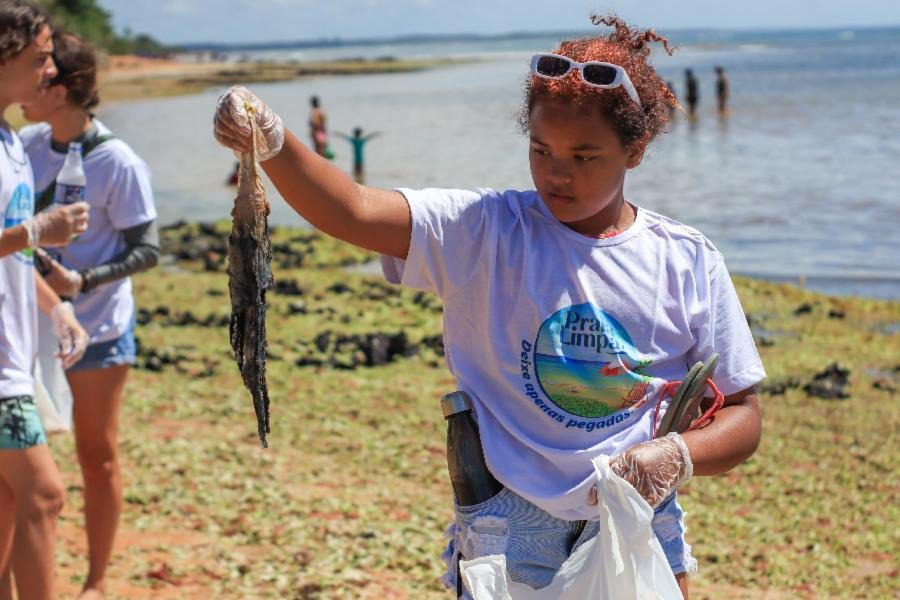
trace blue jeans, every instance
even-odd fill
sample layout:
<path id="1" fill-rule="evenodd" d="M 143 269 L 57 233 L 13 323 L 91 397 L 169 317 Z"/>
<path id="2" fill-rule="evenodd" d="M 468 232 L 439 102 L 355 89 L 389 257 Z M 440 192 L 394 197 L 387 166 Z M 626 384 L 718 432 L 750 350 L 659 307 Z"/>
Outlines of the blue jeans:
<path id="1" fill-rule="evenodd" d="M 134 317 L 127 330 L 118 338 L 89 345 L 80 361 L 68 369 L 69 372 L 87 371 L 112 367 L 122 365 L 133 365 L 136 361 L 136 346 L 134 334 L 135 322 Z"/>
<path id="2" fill-rule="evenodd" d="M 456 506 L 455 518 L 447 533 L 450 541 L 447 549 L 442 557 L 449 567 L 442 581 L 452 589 L 457 589 L 457 561 L 460 555 L 464 561 L 491 554 L 505 554 L 510 579 L 538 589 L 549 585 L 557 571 L 574 550 L 599 533 L 602 523 L 593 521 L 586 522 L 559 520 L 505 487 L 499 494 L 479 505 L 462 507 Z M 674 574 L 696 570 L 696 563 L 684 538 L 684 514 L 674 494 L 655 509 L 652 526 Z"/>

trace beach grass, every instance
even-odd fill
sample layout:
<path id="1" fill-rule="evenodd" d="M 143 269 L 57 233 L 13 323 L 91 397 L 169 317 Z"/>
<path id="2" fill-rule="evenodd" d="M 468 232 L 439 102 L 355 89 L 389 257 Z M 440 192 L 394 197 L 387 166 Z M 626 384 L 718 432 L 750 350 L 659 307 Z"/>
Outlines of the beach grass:
<path id="1" fill-rule="evenodd" d="M 441 586 L 443 533 L 452 512 L 439 397 L 455 388 L 438 349 L 428 342 L 441 334 L 441 303 L 432 296 L 388 286 L 380 277 L 351 269 L 375 257 L 305 230 L 277 229 L 274 235 L 274 273 L 282 291 L 268 295 L 268 379 L 272 405 L 269 450 L 260 449 L 251 400 L 241 381 L 229 347 L 227 321 L 230 310 L 221 247 L 210 248 L 195 260 L 166 260 L 158 269 L 135 277 L 135 290 L 142 313 L 140 365 L 129 378 L 121 422 L 121 444 L 126 504 L 110 575 L 112 598 L 447 598 Z M 757 334 L 773 388 L 762 395 L 765 429 L 761 448 L 747 463 L 725 475 L 693 479 L 681 495 L 688 514 L 688 538 L 701 569 L 692 579 L 692 598 L 896 598 L 898 543 L 897 451 L 900 303 L 829 297 L 790 286 L 737 278 L 737 288 Z M 80 518 L 81 488 L 70 437 L 61 434 L 50 440 L 70 495 L 60 524 L 59 573 L 67 594 L 78 590 L 86 565 Z M 839 401 L 812 397 L 799 387 L 836 360 L 850 370 L 850 397 Z M 408 351 L 382 366 L 366 367 L 354 339 L 404 332 Z M 168 247 L 198 239 L 197 224 L 164 232 Z M 227 235 L 227 222 L 203 229 L 210 238 Z"/>

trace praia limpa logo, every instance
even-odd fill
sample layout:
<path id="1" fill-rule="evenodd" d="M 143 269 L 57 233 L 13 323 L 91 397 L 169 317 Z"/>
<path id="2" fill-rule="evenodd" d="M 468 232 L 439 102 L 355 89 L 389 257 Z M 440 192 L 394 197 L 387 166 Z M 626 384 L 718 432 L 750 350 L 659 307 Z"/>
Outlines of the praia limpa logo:
<path id="1" fill-rule="evenodd" d="M 603 417 L 623 409 L 637 407 L 643 403 L 651 378 L 641 372 L 652 363 L 637 351 L 628 332 L 610 315 L 591 303 L 584 303 L 559 310 L 542 324 L 534 348 L 534 367 L 539 384 L 551 401 L 569 413 L 583 417 Z"/>
<path id="2" fill-rule="evenodd" d="M 13 190 L 4 218 L 4 229 L 16 226 L 25 221 L 33 216 L 34 206 L 34 196 L 31 187 L 25 183 L 21 183 Z M 30 248 L 26 248 L 15 254 L 15 258 L 27 264 L 33 264 L 33 250 Z"/>

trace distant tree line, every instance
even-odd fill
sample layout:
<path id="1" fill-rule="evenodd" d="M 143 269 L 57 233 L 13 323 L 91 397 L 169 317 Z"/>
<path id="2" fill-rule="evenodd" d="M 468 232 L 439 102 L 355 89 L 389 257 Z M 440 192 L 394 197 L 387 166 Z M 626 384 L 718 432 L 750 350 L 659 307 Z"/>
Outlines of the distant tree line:
<path id="1" fill-rule="evenodd" d="M 37 4 L 41 5 L 51 14 L 55 21 L 74 33 L 89 41 L 97 47 L 113 54 L 135 54 L 145 56 L 165 56 L 173 50 L 146 34 L 134 34 L 127 28 L 121 35 L 114 32 L 111 13 L 100 6 L 97 0 L 35 0 Z"/>

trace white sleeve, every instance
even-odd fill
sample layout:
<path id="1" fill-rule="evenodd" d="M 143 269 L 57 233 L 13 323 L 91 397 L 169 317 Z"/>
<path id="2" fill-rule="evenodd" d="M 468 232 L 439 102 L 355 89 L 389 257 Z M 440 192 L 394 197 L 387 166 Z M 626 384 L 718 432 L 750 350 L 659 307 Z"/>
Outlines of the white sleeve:
<path id="1" fill-rule="evenodd" d="M 388 281 L 410 287 L 435 292 L 442 298 L 448 298 L 464 287 L 475 275 L 483 249 L 491 244 L 489 208 L 483 191 L 474 191 L 433 189 L 417 190 L 400 189 L 410 207 L 412 222 L 410 246 L 406 261 L 382 255 L 382 270 Z"/>
<path id="2" fill-rule="evenodd" d="M 719 362 L 713 379 L 723 394 L 730 395 L 748 388 L 762 381 L 766 375 L 743 310 L 732 281 L 721 255 L 716 252 L 716 262 L 709 274 L 709 312 L 698 316 L 693 325 L 695 344 L 689 354 L 689 365 L 705 360 L 714 352 L 720 353 Z"/>
<path id="3" fill-rule="evenodd" d="M 135 162 L 130 162 L 119 165 L 109 187 L 109 193 L 107 209 L 109 217 L 115 229 L 121 231 L 156 219 L 157 215 L 154 204 L 149 167 L 142 160 Z"/>

